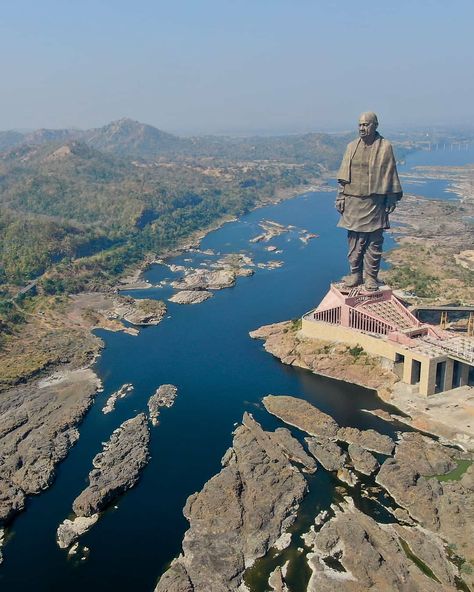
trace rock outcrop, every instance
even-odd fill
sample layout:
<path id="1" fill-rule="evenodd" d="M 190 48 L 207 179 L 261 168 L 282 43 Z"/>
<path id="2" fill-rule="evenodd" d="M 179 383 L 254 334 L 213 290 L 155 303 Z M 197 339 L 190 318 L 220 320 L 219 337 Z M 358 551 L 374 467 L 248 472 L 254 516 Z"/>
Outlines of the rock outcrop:
<path id="1" fill-rule="evenodd" d="M 164 384 L 159 387 L 154 394 L 149 398 L 148 403 L 149 414 L 150 420 L 153 426 L 157 426 L 159 422 L 158 419 L 161 407 L 170 407 L 172 406 L 177 395 L 177 387 L 170 384 Z"/>
<path id="2" fill-rule="evenodd" d="M 269 578 L 268 583 L 271 588 L 274 592 L 290 592 L 285 582 L 283 573 L 284 571 L 279 566 L 270 574 Z"/>
<path id="3" fill-rule="evenodd" d="M 67 519 L 63 521 L 58 528 L 56 537 L 58 545 L 61 549 L 65 549 L 71 546 L 77 539 L 88 531 L 97 521 L 99 517 L 99 514 L 94 514 L 89 517 L 81 516 L 71 520 Z"/>
<path id="4" fill-rule="evenodd" d="M 59 548 L 67 548 L 96 523 L 99 517 L 99 513 L 109 505 L 117 497 L 134 486 L 138 481 L 141 471 L 148 461 L 149 431 L 145 414 L 141 413 L 135 417 L 124 422 L 113 432 L 109 440 L 104 444 L 103 451 L 95 456 L 92 462 L 94 468 L 89 474 L 89 484 L 73 502 L 73 510 L 76 516 L 72 520 L 66 519 L 58 526 L 56 538 Z"/>
<path id="5" fill-rule="evenodd" d="M 277 428 L 273 434 L 273 438 L 291 461 L 296 462 L 303 465 L 303 470 L 310 473 L 314 473 L 317 467 L 316 463 L 312 457 L 306 452 L 301 444 L 293 437 L 288 429 L 284 428 Z"/>
<path id="6" fill-rule="evenodd" d="M 337 592 L 395 591 L 426 592 L 455 591 L 457 570 L 446 558 L 443 541 L 437 537 L 410 527 L 380 524 L 354 507 L 350 500 L 335 509 L 335 516 L 325 523 L 318 532 L 314 532 L 304 538 L 313 547 L 313 551 L 309 556 L 309 563 L 313 573 L 307 588 L 308 592 Z M 417 565 L 408 555 L 402 541 L 410 541 L 409 546 L 420 561 Z M 422 561 L 433 572 L 431 576 L 424 573 L 419 566 Z"/>
<path id="7" fill-rule="evenodd" d="M 311 435 L 326 438 L 335 438 L 338 432 L 339 427 L 336 421 L 331 417 L 304 400 L 289 396 L 279 396 L 269 395 L 263 398 L 263 403 L 267 411 L 276 416 L 289 425 L 294 426 Z"/>
<path id="8" fill-rule="evenodd" d="M 307 490 L 305 480 L 301 474 L 289 461 L 287 455 L 288 443 L 286 434 L 284 450 L 281 446 L 282 437 L 263 430 L 250 415 L 245 414 L 242 425 L 235 430 L 232 448 L 227 451 L 222 460 L 223 469 L 207 482 L 201 492 L 190 496 L 183 511 L 190 524 L 183 541 L 183 554 L 179 556 L 161 578 L 155 592 L 228 592 L 239 589 L 245 568 L 250 566 L 256 558 L 263 556 L 295 518 L 295 509 Z"/>
<path id="9" fill-rule="evenodd" d="M 368 451 L 357 444 L 351 443 L 348 448 L 349 457 L 355 469 L 359 472 L 369 476 L 375 472 L 380 466 L 376 458 Z"/>
<path id="10" fill-rule="evenodd" d="M 349 427 L 340 428 L 335 420 L 306 401 L 294 397 L 269 395 L 263 398 L 263 404 L 268 411 L 286 423 L 302 430 L 315 437 L 306 439 L 310 453 L 317 459 L 326 470 L 337 472 L 338 478 L 351 486 L 355 485 L 358 480 L 356 475 L 351 469 L 347 455 L 341 447 L 337 444 L 337 440 L 349 443 L 349 452 L 353 467 L 359 472 L 369 475 L 376 471 L 379 466 L 378 462 L 368 450 L 390 455 L 394 448 L 394 444 L 390 437 L 378 433 L 373 430 L 361 430 Z"/>
<path id="11" fill-rule="evenodd" d="M 279 359 L 284 363 L 308 369 L 317 374 L 331 377 L 377 390 L 379 394 L 384 396 L 391 391 L 392 387 L 399 380 L 395 374 L 383 368 L 377 358 L 361 353 L 355 356 L 351 347 L 344 344 L 305 338 L 299 330 L 299 324 L 289 321 L 261 327 L 249 333 L 252 338 L 264 340 L 264 349 Z"/>
<path id="12" fill-rule="evenodd" d="M 161 322 L 165 315 L 167 310 L 164 302 L 159 300 L 147 299 L 136 299 L 133 306 L 133 310 L 124 313 L 123 318 L 127 321 L 136 326 L 141 326 L 156 325 Z"/>
<path id="13" fill-rule="evenodd" d="M 474 561 L 474 465 L 470 466 L 458 481 L 440 482 L 437 476 L 451 472 L 456 466 L 460 453 L 418 433 L 402 433 L 393 453 L 379 468 L 378 460 L 368 450 L 391 455 L 395 445 L 391 439 L 374 431 L 339 427 L 336 421 L 304 400 L 286 396 L 269 396 L 264 398 L 264 406 L 271 413 L 312 436 L 305 438 L 309 452 L 328 470 L 352 487 L 359 482 L 356 472 L 371 476 L 377 473 L 376 480 L 392 497 L 398 505 L 388 504 L 386 509 L 394 515 L 391 523 L 379 523 L 356 508 L 350 499 L 320 511 L 310 531 L 302 537 L 311 551 L 307 557 L 313 573 L 307 591 L 312 592 L 358 592 L 386 590 L 425 592 L 444 590 L 453 592 L 460 586 L 472 586 L 474 578 L 469 575 L 470 562 Z M 220 592 L 246 589 L 242 585 L 243 571 L 270 548 L 282 549 L 292 543 L 284 528 L 293 518 L 291 513 L 305 491 L 303 476 L 289 462 L 296 462 L 309 472 L 315 470 L 308 454 L 287 429 L 278 428 L 274 433 L 265 432 L 250 416 L 245 414 L 243 424 L 235 432 L 233 447 L 224 455 L 222 471 L 208 482 L 200 493 L 189 498 L 184 512 L 191 525 L 183 540 L 183 554 L 174 561 L 157 586 L 156 592 Z M 285 590 L 285 574 L 277 568 L 271 575 L 269 585 L 276 590 Z M 364 486 L 365 480 L 361 484 L 361 495 L 382 503 L 381 488 Z M 337 442 L 348 444 L 347 453 Z M 467 566 L 460 572 L 458 564 Z M 453 548 L 457 557 L 452 561 Z"/>
<path id="14" fill-rule="evenodd" d="M 24 507 L 26 495 L 36 494 L 48 487 L 53 480 L 58 463 L 65 458 L 69 450 L 78 439 L 79 433 L 76 426 L 82 419 L 92 403 L 94 394 L 100 386 L 100 382 L 94 372 L 89 369 L 63 371 L 49 378 L 3 392 L 0 401 L 0 447 L 1 451 L 0 464 L 0 525 L 11 520 Z"/>
<path id="15" fill-rule="evenodd" d="M 222 257 L 215 263 L 210 266 L 214 268 L 228 270 L 234 273 L 236 277 L 248 277 L 254 274 L 254 270 L 252 269 L 255 265 L 252 259 L 248 256 L 242 253 L 231 253 Z"/>
<path id="16" fill-rule="evenodd" d="M 391 438 L 385 435 L 383 435 L 371 429 L 367 430 L 361 430 L 351 427 L 340 428 L 336 436 L 338 440 L 346 442 L 350 444 L 356 444 L 367 450 L 387 455 L 391 455 L 393 452 L 395 444 Z"/>
<path id="17" fill-rule="evenodd" d="M 270 220 L 266 220 L 259 223 L 259 226 L 263 229 L 263 233 L 249 240 L 252 243 L 263 242 L 267 242 L 280 235 L 288 232 L 292 227 L 283 225 L 279 223 Z"/>
<path id="18" fill-rule="evenodd" d="M 396 449 L 394 458 L 388 458 L 383 464 L 375 479 L 392 497 L 398 504 L 407 510 L 411 518 L 417 521 L 423 527 L 441 535 L 444 539 L 457 548 L 460 553 L 469 561 L 474 560 L 474 465 L 470 466 L 463 476 L 457 481 L 447 481 L 441 482 L 434 476 L 451 471 L 457 465 L 453 458 L 455 452 L 417 433 L 404 434 Z"/>
<path id="19" fill-rule="evenodd" d="M 94 457 L 93 462 L 94 469 L 89 473 L 89 486 L 73 501 L 73 510 L 77 516 L 90 516 L 104 509 L 115 498 L 135 485 L 139 478 L 140 472 L 147 463 L 149 458 L 148 448 L 149 438 L 149 431 L 145 414 L 141 413 L 135 417 L 126 421 L 112 433 L 111 437 L 104 447 L 103 451 Z"/>
<path id="20" fill-rule="evenodd" d="M 337 471 L 341 469 L 346 462 L 347 458 L 346 454 L 337 443 L 327 438 L 320 437 L 316 438 L 305 438 L 310 452 L 327 471 Z"/>
<path id="21" fill-rule="evenodd" d="M 358 480 L 357 476 L 348 466 L 344 466 L 337 471 L 337 475 L 338 479 L 344 482 L 351 487 L 353 487 L 357 484 Z"/>
<path id="22" fill-rule="evenodd" d="M 128 394 L 133 391 L 134 386 L 130 383 L 123 384 L 118 390 L 111 394 L 103 408 L 102 411 L 105 415 L 111 412 L 115 409 L 115 405 L 118 400 L 125 397 Z"/>
<path id="23" fill-rule="evenodd" d="M 4 539 L 5 533 L 3 528 L 0 528 L 0 565 L 2 564 L 3 560 L 3 549 Z"/>
<path id="24" fill-rule="evenodd" d="M 197 290 L 201 291 L 206 290 L 218 290 L 234 286 L 235 285 L 236 275 L 234 271 L 230 269 L 211 270 L 201 269 L 195 269 L 189 271 L 183 278 L 182 280 L 172 282 L 171 286 L 178 290 Z"/>
<path id="25" fill-rule="evenodd" d="M 204 290 L 183 290 L 178 292 L 169 298 L 169 301 L 174 303 L 181 304 L 198 304 L 212 297 L 212 293 L 208 291 Z"/>
<path id="26" fill-rule="evenodd" d="M 129 296 L 115 296 L 113 303 L 113 308 L 100 311 L 107 318 L 121 318 L 136 326 L 143 326 L 156 325 L 160 323 L 166 314 L 166 306 L 164 302 L 160 300 L 148 299 L 136 299 Z"/>

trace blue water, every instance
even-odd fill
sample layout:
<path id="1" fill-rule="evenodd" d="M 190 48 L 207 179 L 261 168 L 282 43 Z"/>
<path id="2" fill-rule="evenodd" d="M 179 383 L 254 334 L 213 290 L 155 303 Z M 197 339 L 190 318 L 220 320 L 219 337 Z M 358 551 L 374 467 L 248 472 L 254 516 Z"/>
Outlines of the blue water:
<path id="1" fill-rule="evenodd" d="M 474 163 L 474 144 L 469 144 L 467 150 L 463 147 L 460 151 L 457 146 L 452 149 L 448 146 L 444 150 L 442 146 L 430 151 L 420 151 L 412 153 L 407 156 L 405 165 L 399 167 L 399 171 L 407 170 L 413 167 L 420 166 L 461 166 Z"/>
<path id="2" fill-rule="evenodd" d="M 420 195 L 429 199 L 440 199 L 448 201 L 460 199 L 455 193 L 446 190 L 452 185 L 449 181 L 442 179 L 429 179 L 421 178 L 415 182 L 406 180 L 402 178 L 401 180 L 403 189 L 406 194 L 411 193 L 411 194 Z"/>
<path id="3" fill-rule="evenodd" d="M 457 146 L 451 150 L 448 145 L 446 149 L 440 148 L 429 151 L 416 152 L 408 155 L 405 164 L 399 167 L 399 171 L 404 192 L 422 196 L 431 199 L 440 199 L 449 201 L 459 199 L 457 195 L 451 191 L 446 190 L 451 186 L 450 181 L 445 179 L 432 179 L 424 177 L 418 177 L 415 179 L 407 179 L 403 177 L 403 173 L 409 173 L 416 176 L 416 166 L 461 166 L 474 163 L 474 145 L 468 145 L 468 149 L 459 150 Z"/>
<path id="4" fill-rule="evenodd" d="M 261 342 L 249 339 L 248 332 L 264 324 L 299 317 L 317 304 L 327 290 L 329 283 L 347 272 L 345 232 L 335 228 L 337 220 L 333 193 L 312 193 L 255 211 L 236 222 L 229 223 L 204 238 L 201 248 L 221 253 L 245 251 L 257 261 L 282 260 L 285 266 L 275 270 L 257 269 L 253 277 L 239 278 L 236 287 L 216 292 L 213 298 L 194 307 L 168 303 L 168 316 L 160 325 L 142 330 L 138 336 L 98 331 L 106 346 L 96 366 L 105 388 L 80 427 L 80 440 L 60 467 L 53 487 L 30 500 L 26 511 L 16 518 L 4 551 L 5 562 L 0 571 L 1 591 L 73 592 L 86 590 L 115 591 L 150 591 L 169 562 L 179 553 L 182 537 L 188 525 L 181 512 L 187 498 L 220 469 L 220 460 L 232 439 L 232 431 L 247 410 L 266 428 L 273 429 L 280 423 L 261 409 L 261 398 L 267 394 L 287 394 L 305 398 L 333 416 L 341 424 L 393 434 L 394 427 L 360 410 L 387 407 L 366 389 L 317 376 L 303 370 L 285 366 L 264 351 Z M 138 485 L 121 498 L 79 542 L 91 549 L 87 560 L 70 558 L 54 544 L 57 525 L 70 513 L 73 500 L 84 487 L 92 459 L 116 427 L 126 419 L 145 409 L 149 397 L 162 383 L 174 383 L 180 392 L 173 407 L 162 412 L 160 425 L 152 430 L 151 459 Z M 251 244 L 248 239 L 260 233 L 258 222 L 265 219 L 291 224 L 320 235 L 304 246 L 295 230 L 269 242 L 283 250 L 282 254 L 266 253 L 264 243 Z M 128 381 L 134 384 L 136 391 L 118 402 L 114 412 L 103 416 L 101 409 L 109 394 Z M 175 277 L 165 266 L 154 266 L 146 275 L 153 283 Z M 133 292 L 136 297 L 166 298 L 171 291 L 167 288 Z M 179 264 L 191 256 L 192 265 L 218 257 L 199 254 L 185 254 L 172 261 Z M 330 479 L 318 502 L 327 505 L 332 497 Z M 386 236 L 386 249 L 393 245 L 393 238 Z"/>

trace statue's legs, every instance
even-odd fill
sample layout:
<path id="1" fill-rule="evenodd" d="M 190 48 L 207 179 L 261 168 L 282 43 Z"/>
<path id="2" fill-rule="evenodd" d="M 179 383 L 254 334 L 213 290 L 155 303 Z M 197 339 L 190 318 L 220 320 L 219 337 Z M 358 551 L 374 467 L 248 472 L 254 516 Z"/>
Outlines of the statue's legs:
<path id="1" fill-rule="evenodd" d="M 351 270 L 351 275 L 346 284 L 349 287 L 353 287 L 362 283 L 362 277 L 363 271 L 365 271 L 366 287 L 372 290 L 378 290 L 377 278 L 381 261 L 383 241 L 383 228 L 372 232 L 364 232 L 348 231 L 348 258 Z"/>
<path id="2" fill-rule="evenodd" d="M 364 256 L 365 288 L 368 290 L 378 290 L 378 275 L 381 261 L 383 241 L 384 240 L 383 233 L 383 229 L 379 229 L 379 230 L 369 233 L 370 234 Z"/>
<path id="3" fill-rule="evenodd" d="M 360 285 L 363 280 L 363 259 L 365 250 L 364 237 L 367 233 L 358 232 L 349 230 L 348 233 L 348 258 L 351 274 L 344 284 L 348 287 L 354 287 Z"/>

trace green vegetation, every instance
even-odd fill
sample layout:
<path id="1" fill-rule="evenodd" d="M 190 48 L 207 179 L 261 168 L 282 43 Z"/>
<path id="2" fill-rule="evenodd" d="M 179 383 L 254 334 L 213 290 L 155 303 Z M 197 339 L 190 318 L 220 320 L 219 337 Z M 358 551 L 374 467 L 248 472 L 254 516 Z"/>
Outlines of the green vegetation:
<path id="1" fill-rule="evenodd" d="M 302 320 L 301 318 L 297 318 L 291 320 L 290 330 L 293 332 L 297 332 L 297 331 L 301 330 L 302 326 Z"/>
<path id="2" fill-rule="evenodd" d="M 198 161 L 134 164 L 126 159 L 104 154 L 79 142 L 75 141 L 64 146 L 45 144 L 38 146 L 23 146 L 0 157 L 0 283 L 21 285 L 48 272 L 40 284 L 47 293 L 74 292 L 88 286 L 94 277 L 101 283 L 107 281 L 144 257 L 148 252 L 163 253 L 197 230 L 208 227 L 225 216 L 237 216 L 247 212 L 264 199 L 271 199 L 278 190 L 309 183 L 321 172 L 318 166 L 295 167 L 278 162 L 261 164 L 253 161 L 242 166 L 221 162 Z"/>
<path id="3" fill-rule="evenodd" d="M 447 554 L 450 561 L 456 565 L 461 573 L 468 575 L 471 575 L 473 571 L 473 561 L 469 561 L 462 557 L 457 554 L 457 545 L 452 543 L 447 545 Z M 471 590 L 464 581 L 461 577 L 456 576 L 455 579 L 456 589 L 465 592 L 471 592 Z"/>
<path id="4" fill-rule="evenodd" d="M 398 265 L 388 271 L 388 283 L 393 287 L 408 290 L 412 292 L 419 297 L 429 297 L 433 292 L 433 288 L 439 278 L 429 274 L 420 269 L 417 269 L 407 264 Z"/>
<path id="5" fill-rule="evenodd" d="M 10 323 L 17 324 L 22 322 L 26 319 L 17 306 L 15 306 L 13 302 L 9 300 L 0 300 L 0 327 L 6 325 Z"/>
<path id="6" fill-rule="evenodd" d="M 360 356 L 365 355 L 367 355 L 366 354 L 363 348 L 358 344 L 348 349 L 349 354 L 356 360 L 360 358 Z"/>
<path id="7" fill-rule="evenodd" d="M 435 581 L 441 583 L 434 573 L 427 564 L 422 561 L 419 557 L 415 555 L 405 540 L 399 537 L 399 541 L 407 557 L 426 575 Z"/>
<path id="8" fill-rule="evenodd" d="M 436 475 L 435 477 L 440 481 L 457 481 L 461 479 L 464 474 L 471 465 L 473 461 L 471 460 L 457 460 L 457 467 L 452 471 L 446 474 Z"/>

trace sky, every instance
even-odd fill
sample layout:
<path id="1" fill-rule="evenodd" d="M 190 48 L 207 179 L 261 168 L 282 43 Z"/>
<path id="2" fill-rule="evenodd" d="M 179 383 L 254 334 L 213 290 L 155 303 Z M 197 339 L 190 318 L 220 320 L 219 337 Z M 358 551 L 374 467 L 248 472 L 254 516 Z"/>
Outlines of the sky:
<path id="1" fill-rule="evenodd" d="M 370 110 L 377 112 L 382 127 L 417 127 L 445 125 L 474 125 L 474 0 L 360 0 L 133 0 L 0 0 L 0 129 L 81 128 L 99 127 L 119 118 L 128 117 L 177 134 L 230 133 L 284 133 L 354 129 L 360 112 Z"/>

